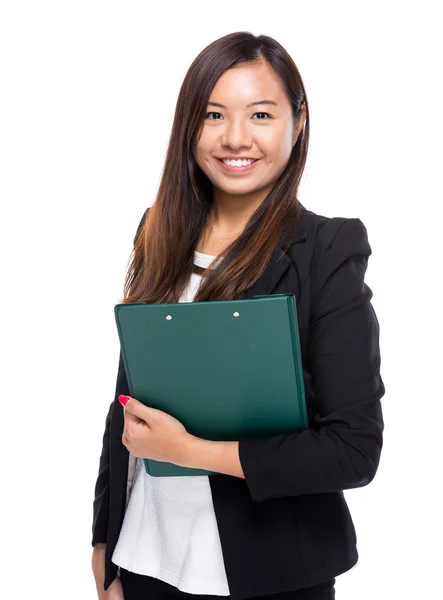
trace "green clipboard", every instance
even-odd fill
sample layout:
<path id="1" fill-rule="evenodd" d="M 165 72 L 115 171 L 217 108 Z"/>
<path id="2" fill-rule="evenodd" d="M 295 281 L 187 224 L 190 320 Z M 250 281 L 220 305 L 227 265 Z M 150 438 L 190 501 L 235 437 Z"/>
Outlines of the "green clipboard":
<path id="1" fill-rule="evenodd" d="M 130 395 L 146 405 L 162 410 L 178 419 L 192 435 L 212 441 L 234 441 L 246 437 L 260 437 L 302 431 L 308 427 L 308 422 L 295 298 L 293 294 L 272 294 L 237 300 L 152 304 L 142 302 L 115 305 L 114 310 Z M 218 474 L 213 471 L 185 467 L 144 458 L 145 471 L 152 476 L 189 476 Z"/>

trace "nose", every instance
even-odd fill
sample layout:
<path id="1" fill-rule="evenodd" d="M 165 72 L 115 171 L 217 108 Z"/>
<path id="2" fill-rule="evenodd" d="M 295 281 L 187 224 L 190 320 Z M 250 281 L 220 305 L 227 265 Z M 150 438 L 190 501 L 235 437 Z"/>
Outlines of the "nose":
<path id="1" fill-rule="evenodd" d="M 243 119 L 234 119 L 227 124 L 223 131 L 221 139 L 222 145 L 235 149 L 243 147 L 250 147 L 252 143 L 252 137 L 247 122 Z"/>

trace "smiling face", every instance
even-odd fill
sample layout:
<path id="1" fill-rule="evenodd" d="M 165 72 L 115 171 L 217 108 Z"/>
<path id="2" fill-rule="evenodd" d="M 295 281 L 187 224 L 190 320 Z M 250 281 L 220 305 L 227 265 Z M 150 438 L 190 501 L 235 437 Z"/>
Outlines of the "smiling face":
<path id="1" fill-rule="evenodd" d="M 266 63 L 262 62 L 257 65 L 247 64 L 239 65 L 225 71 L 212 90 L 201 132 L 196 146 L 195 157 L 198 164 L 214 186 L 214 199 L 240 195 L 257 199 L 257 194 L 263 199 L 272 188 L 285 168 L 304 123 L 305 115 L 304 105 L 298 124 L 294 121 L 289 100 L 282 88 L 279 79 Z M 226 167 L 221 160 L 223 158 L 240 159 L 247 158 L 258 159 L 252 165 L 236 168 L 237 163 Z"/>

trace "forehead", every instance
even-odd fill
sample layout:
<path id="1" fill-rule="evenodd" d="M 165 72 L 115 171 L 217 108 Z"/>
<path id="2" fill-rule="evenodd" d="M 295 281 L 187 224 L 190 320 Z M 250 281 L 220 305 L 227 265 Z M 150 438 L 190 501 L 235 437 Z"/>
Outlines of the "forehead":
<path id="1" fill-rule="evenodd" d="M 217 81 L 209 97 L 209 101 L 219 102 L 225 105 L 229 108 L 234 107 L 243 107 L 250 102 L 262 99 L 270 99 L 276 101 L 279 105 L 288 104 L 288 101 L 283 91 L 280 80 L 267 64 L 262 63 L 258 65 L 243 64 L 233 67 L 224 72 Z"/>

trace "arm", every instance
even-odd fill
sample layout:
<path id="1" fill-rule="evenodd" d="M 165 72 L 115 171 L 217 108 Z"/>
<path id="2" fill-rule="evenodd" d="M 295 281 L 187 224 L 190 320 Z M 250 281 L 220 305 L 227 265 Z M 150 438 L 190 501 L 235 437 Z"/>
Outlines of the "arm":
<path id="1" fill-rule="evenodd" d="M 120 393 L 128 393 L 128 385 L 121 350 L 120 350 L 116 388 L 114 400 L 110 405 L 106 419 L 103 439 L 102 450 L 99 463 L 99 470 L 95 488 L 95 495 L 93 506 L 92 545 L 94 547 L 98 544 L 106 544 L 109 513 L 110 471 L 110 428 L 113 406 L 117 398 Z M 143 214 L 137 229 L 134 239 L 134 246 L 141 229 L 142 225 L 149 210 L 148 207 Z"/>
<path id="2" fill-rule="evenodd" d="M 197 437 L 190 434 L 186 445 L 183 451 L 183 466 L 192 468 L 208 470 L 241 478 L 245 478 L 239 458 L 238 445 L 239 447 L 239 441 L 212 441 Z"/>
<path id="3" fill-rule="evenodd" d="M 251 497 L 257 502 L 273 498 L 306 494 L 325 493 L 365 486 L 371 482 L 377 471 L 383 442 L 382 437 L 384 426 L 380 400 L 386 391 L 380 373 L 379 324 L 371 304 L 372 292 L 363 281 L 371 251 L 365 227 L 360 219 L 346 219 L 337 227 L 337 219 L 330 219 L 320 231 L 311 271 L 311 309 L 308 354 L 308 367 L 311 372 L 314 398 L 317 414 L 310 428 L 302 432 L 278 435 L 265 439 L 250 438 L 240 440 L 238 449 L 240 462 Z"/>
<path id="4" fill-rule="evenodd" d="M 99 471 L 95 486 L 95 494 L 93 504 L 92 546 L 98 543 L 106 544 L 106 538 L 109 513 L 109 481 L 110 477 L 109 468 L 109 442 L 110 422 L 112 413 L 113 401 L 109 408 L 105 424 L 105 430 L 103 436 L 102 450 L 99 463 Z"/>
<path id="5" fill-rule="evenodd" d="M 113 409 L 115 398 L 109 408 L 105 424 L 105 430 L 103 436 L 102 450 L 99 463 L 99 471 L 95 486 L 95 496 L 93 504 L 92 546 L 95 547 L 96 544 L 106 544 L 109 514 L 110 486 L 110 428 Z M 127 380 L 121 353 L 120 350 L 119 364 L 116 387 L 115 399 L 120 391 L 123 380 Z"/>

